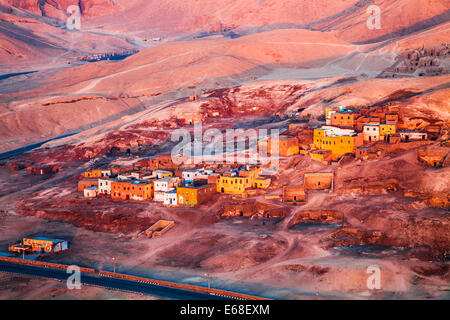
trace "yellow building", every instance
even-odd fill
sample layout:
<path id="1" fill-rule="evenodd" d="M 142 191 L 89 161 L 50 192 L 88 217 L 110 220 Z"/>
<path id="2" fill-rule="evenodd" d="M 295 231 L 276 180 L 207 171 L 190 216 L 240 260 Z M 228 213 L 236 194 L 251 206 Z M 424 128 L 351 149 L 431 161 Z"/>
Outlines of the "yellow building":
<path id="1" fill-rule="evenodd" d="M 379 129 L 380 140 L 384 140 L 386 135 L 391 135 L 396 133 L 396 125 L 394 124 L 380 124 Z"/>
<path id="2" fill-rule="evenodd" d="M 313 142 L 316 149 L 326 150 L 330 150 L 333 154 L 338 155 L 342 155 L 348 153 L 353 153 L 355 150 L 355 146 L 359 145 L 359 141 L 355 140 L 359 138 L 355 134 L 353 130 L 349 130 L 336 128 L 331 129 L 327 128 L 323 128 L 319 129 L 315 129 L 314 132 Z"/>
<path id="3" fill-rule="evenodd" d="M 261 189 L 265 189 L 269 188 L 269 187 L 271 183 L 271 179 L 269 178 L 259 177 L 255 179 L 254 179 L 253 183 L 253 187 L 256 188 Z"/>
<path id="4" fill-rule="evenodd" d="M 254 180 L 252 176 L 246 177 L 234 177 L 220 176 L 218 179 L 216 184 L 217 192 L 231 194 L 238 194 L 242 195 L 247 188 L 251 188 Z"/>

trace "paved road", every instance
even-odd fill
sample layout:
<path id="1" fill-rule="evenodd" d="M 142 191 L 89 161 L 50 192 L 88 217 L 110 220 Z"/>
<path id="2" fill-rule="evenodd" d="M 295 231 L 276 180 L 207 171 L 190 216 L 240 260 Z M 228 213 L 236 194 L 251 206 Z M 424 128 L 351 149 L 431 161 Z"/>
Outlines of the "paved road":
<path id="1" fill-rule="evenodd" d="M 177 300 L 224 300 L 225 298 L 212 295 L 174 288 L 161 286 L 121 279 L 112 278 L 82 273 L 81 276 L 81 283 L 87 285 L 92 285 L 128 291 Z M 6 272 L 25 275 L 35 276 L 45 278 L 56 279 L 66 281 L 69 275 L 63 270 L 11 263 L 10 262 L 0 261 L 0 272 Z"/>

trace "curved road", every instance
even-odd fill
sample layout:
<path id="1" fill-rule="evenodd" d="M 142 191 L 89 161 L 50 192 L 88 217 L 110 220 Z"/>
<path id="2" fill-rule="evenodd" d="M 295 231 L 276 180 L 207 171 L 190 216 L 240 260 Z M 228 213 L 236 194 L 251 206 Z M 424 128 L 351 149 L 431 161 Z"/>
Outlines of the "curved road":
<path id="1" fill-rule="evenodd" d="M 161 286 L 122 279 L 112 278 L 89 274 L 85 273 L 81 273 L 81 283 L 85 285 L 90 285 L 99 286 L 111 289 L 115 289 L 145 294 L 166 298 L 178 300 L 226 300 L 226 298 L 207 294 L 174 288 Z M 54 269 L 28 265 L 18 264 L 2 261 L 0 261 L 0 272 L 4 272 L 61 280 L 66 281 L 69 276 L 65 270 Z"/>

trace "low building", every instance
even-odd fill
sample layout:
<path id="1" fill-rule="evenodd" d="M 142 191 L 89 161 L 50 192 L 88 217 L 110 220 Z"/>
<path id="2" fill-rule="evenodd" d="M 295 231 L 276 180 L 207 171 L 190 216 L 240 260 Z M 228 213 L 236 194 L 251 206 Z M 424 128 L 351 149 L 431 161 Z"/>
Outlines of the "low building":
<path id="1" fill-rule="evenodd" d="M 217 181 L 216 188 L 217 192 L 229 194 L 236 194 L 243 195 L 246 189 L 252 187 L 253 183 L 253 177 L 236 177 L 220 176 Z"/>
<path id="2" fill-rule="evenodd" d="M 181 185 L 181 179 L 178 177 L 167 177 L 156 180 L 153 181 L 154 185 L 154 191 L 157 192 L 164 192 L 172 190 Z"/>
<path id="3" fill-rule="evenodd" d="M 59 167 L 54 166 L 50 165 L 36 165 L 29 168 L 31 174 L 36 175 L 42 175 L 55 173 L 59 171 Z"/>
<path id="4" fill-rule="evenodd" d="M 366 142 L 375 142 L 380 140 L 380 124 L 371 123 L 369 124 L 365 124 L 363 128 L 363 133 L 365 143 Z"/>
<path id="5" fill-rule="evenodd" d="M 173 168 L 174 166 L 172 156 L 173 155 L 165 153 L 167 154 L 162 154 L 156 155 L 148 159 L 141 161 L 141 167 L 144 167 L 152 170 L 161 169 L 166 169 Z"/>
<path id="6" fill-rule="evenodd" d="M 364 128 L 364 125 L 371 123 L 380 123 L 380 119 L 375 117 L 359 117 L 356 121 L 356 129 L 358 132 L 362 132 Z"/>
<path id="7" fill-rule="evenodd" d="M 173 206 L 179 205 L 178 204 L 177 190 L 172 190 L 164 193 L 164 205 Z"/>
<path id="8" fill-rule="evenodd" d="M 391 114 L 386 114 L 386 122 L 391 121 L 397 123 L 399 122 L 399 115 L 395 113 L 389 113 Z"/>
<path id="9" fill-rule="evenodd" d="M 418 141 L 423 140 L 427 140 L 427 133 L 423 132 L 411 131 L 401 131 L 403 132 L 399 132 L 401 139 L 402 142 Z"/>
<path id="10" fill-rule="evenodd" d="M 145 231 L 145 235 L 146 234 L 148 238 L 152 238 L 163 235 L 164 234 L 168 231 L 175 226 L 175 222 L 171 220 L 160 220 L 157 222 Z"/>
<path id="11" fill-rule="evenodd" d="M 333 159 L 331 150 L 327 150 L 320 149 L 316 150 L 313 150 L 309 152 L 309 156 L 313 159 L 322 163 L 327 164 Z"/>
<path id="12" fill-rule="evenodd" d="M 108 195 L 112 194 L 111 193 L 111 185 L 114 180 L 113 179 L 105 178 L 99 178 L 98 181 L 98 186 L 99 194 Z"/>
<path id="13" fill-rule="evenodd" d="M 200 171 L 196 169 L 186 169 L 182 171 L 182 178 L 183 178 L 185 183 L 189 184 L 194 182 L 194 180 L 202 175 Z"/>
<path id="14" fill-rule="evenodd" d="M 145 200 L 152 199 L 154 195 L 154 188 L 153 181 L 113 181 L 111 185 L 111 198 L 117 200 L 134 200 L 141 201 Z"/>
<path id="15" fill-rule="evenodd" d="M 330 150 L 333 155 L 342 155 L 348 153 L 354 153 L 355 148 L 363 144 L 362 136 L 357 134 L 354 130 L 349 129 L 345 129 L 329 126 L 323 126 L 322 128 L 314 130 L 314 137 L 313 142 L 316 149 L 326 150 Z"/>
<path id="16" fill-rule="evenodd" d="M 93 186 L 95 187 L 91 187 L 84 189 L 84 197 L 87 198 L 93 198 L 97 197 L 99 189 L 97 188 L 99 187 Z"/>
<path id="17" fill-rule="evenodd" d="M 181 185 L 181 179 L 178 177 L 168 177 L 156 180 L 153 181 L 154 185 L 154 201 L 159 202 L 165 202 L 166 192 L 174 190 L 180 185 Z"/>
<path id="18" fill-rule="evenodd" d="M 289 185 L 283 187 L 283 193 L 282 198 L 283 202 L 284 202 L 291 205 L 295 205 L 305 203 L 306 199 L 306 195 L 305 188 L 303 185 Z"/>
<path id="19" fill-rule="evenodd" d="M 124 172 L 126 173 L 121 173 L 117 175 L 116 179 L 120 181 L 122 181 L 135 180 L 135 179 L 131 172 Z"/>
<path id="20" fill-rule="evenodd" d="M 216 192 L 215 185 L 211 184 L 208 184 L 200 186 L 186 186 L 177 188 L 178 205 L 186 206 L 190 206 L 195 207 L 193 206 L 199 205 L 211 199 L 211 196 Z"/>
<path id="21" fill-rule="evenodd" d="M 143 171 L 139 170 L 141 171 L 135 171 L 130 173 L 130 176 L 135 179 L 140 180 L 148 180 L 153 178 L 152 173 L 151 171 Z"/>
<path id="22" fill-rule="evenodd" d="M 344 112 L 336 112 L 331 115 L 331 125 L 334 126 L 342 128 L 348 128 L 352 129 L 356 127 L 356 120 L 359 116 L 359 114 L 357 113 L 342 111 Z"/>
<path id="23" fill-rule="evenodd" d="M 265 189 L 269 188 L 271 183 L 271 179 L 266 177 L 258 177 L 254 179 L 253 184 L 253 188 L 261 189 Z"/>
<path id="24" fill-rule="evenodd" d="M 217 182 L 220 176 L 218 173 L 213 173 L 209 175 L 208 176 L 208 184 L 217 184 Z"/>
<path id="25" fill-rule="evenodd" d="M 382 140 L 386 141 L 390 139 L 390 136 L 394 135 L 396 132 L 396 125 L 394 124 L 380 124 L 379 129 L 379 139 Z"/>
<path id="26" fill-rule="evenodd" d="M 88 171 L 84 172 L 84 177 L 89 178 L 98 178 L 102 177 L 102 171 L 100 170 L 90 170 L 92 171 Z"/>
<path id="27" fill-rule="evenodd" d="M 78 192 L 84 192 L 85 189 L 92 187 L 98 187 L 98 183 L 99 183 L 98 179 L 85 179 L 83 180 L 79 180 L 78 183 Z"/>
<path id="28" fill-rule="evenodd" d="M 314 173 L 305 173 L 304 178 L 304 185 L 306 190 L 328 190 L 332 191 L 333 189 L 333 185 L 334 173 L 332 172 L 316 172 Z"/>
<path id="29" fill-rule="evenodd" d="M 280 157 L 290 157 L 294 155 L 299 155 L 299 142 L 297 137 L 295 136 L 284 135 L 280 135 L 276 141 L 270 137 L 267 140 L 267 150 L 269 154 L 274 155 L 276 154 L 276 145 L 278 142 L 278 153 Z"/>
<path id="30" fill-rule="evenodd" d="M 41 237 L 34 238 L 23 238 L 23 246 L 29 246 L 33 252 L 46 253 L 54 253 L 66 250 L 68 249 L 68 242 L 65 240 L 56 239 L 52 239 Z"/>
<path id="31" fill-rule="evenodd" d="M 173 176 L 173 172 L 165 170 L 157 169 L 158 170 L 154 170 L 152 174 L 153 178 L 160 179 L 166 178 L 167 177 L 171 177 Z"/>

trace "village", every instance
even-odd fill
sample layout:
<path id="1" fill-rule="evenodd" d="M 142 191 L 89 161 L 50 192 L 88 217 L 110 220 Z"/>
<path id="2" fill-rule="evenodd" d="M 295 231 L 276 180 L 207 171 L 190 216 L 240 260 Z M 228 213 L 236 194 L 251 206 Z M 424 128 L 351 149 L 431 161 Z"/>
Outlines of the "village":
<path id="1" fill-rule="evenodd" d="M 441 125 L 432 124 L 418 130 L 410 130 L 410 124 L 404 124 L 398 107 L 378 106 L 358 109 L 340 106 L 336 107 L 323 107 L 324 118 L 313 126 L 304 122 L 296 122 L 294 114 L 276 142 L 271 136 L 258 140 L 258 148 L 264 147 L 269 154 L 278 153 L 281 164 L 274 173 L 269 164 L 256 164 L 203 162 L 199 164 L 186 164 L 174 159 L 172 153 L 162 153 L 149 157 L 138 157 L 129 165 L 118 165 L 108 164 L 97 167 L 92 167 L 76 177 L 78 197 L 90 200 L 97 199 L 109 199 L 117 203 L 134 202 L 139 203 L 151 201 L 167 208 L 195 208 L 217 199 L 220 194 L 228 196 L 220 211 L 221 217 L 245 217 L 271 219 L 285 218 L 288 207 L 306 205 L 310 193 L 323 192 L 334 193 L 335 169 L 347 161 L 364 161 L 380 159 L 387 153 L 412 149 L 417 149 L 417 160 L 428 167 L 439 168 L 448 167 L 450 161 L 447 148 L 429 145 L 434 143 L 441 135 Z M 306 158 L 320 164 L 322 169 L 315 172 L 303 171 L 300 179 L 284 180 L 281 184 L 278 180 L 279 173 L 288 167 L 292 168 Z M 41 176 L 56 174 L 62 168 L 57 165 L 34 165 L 30 163 L 18 162 L 10 164 L 10 170 L 14 171 L 25 170 L 32 175 Z M 145 229 L 145 235 L 150 238 L 162 235 L 174 227 L 175 221 L 169 218 L 160 220 Z M 312 221 L 344 225 L 343 217 L 318 211 L 302 218 Z M 24 241 L 9 248 L 9 252 L 26 253 L 35 251 Z"/>
<path id="2" fill-rule="evenodd" d="M 397 107 L 374 107 L 357 110 L 343 107 L 325 107 L 325 124 L 312 128 L 305 123 L 291 122 L 286 130 L 279 136 L 278 141 L 273 141 L 270 136 L 258 141 L 258 147 L 264 146 L 269 153 L 274 153 L 276 143 L 280 159 L 298 162 L 305 156 L 332 168 L 326 172 L 311 172 L 305 173 L 301 183 L 282 186 L 281 203 L 296 205 L 305 203 L 308 190 L 318 190 L 333 191 L 333 169 L 349 157 L 360 161 L 381 158 L 385 152 L 424 146 L 418 152 L 418 160 L 432 167 L 446 167 L 449 163 L 446 150 L 430 150 L 425 147 L 439 137 L 441 129 L 440 125 L 431 125 L 419 130 L 404 130 Z M 265 194 L 267 198 L 274 198 L 272 182 L 274 173 L 269 170 L 268 165 L 256 164 L 251 165 L 206 163 L 186 166 L 174 164 L 171 153 L 164 153 L 136 161 L 133 166 L 121 167 L 99 168 L 84 172 L 82 179 L 78 181 L 78 190 L 85 198 L 108 197 L 116 201 L 154 201 L 170 207 L 194 207 L 210 200 L 217 193 L 232 195 L 234 199 L 242 199 Z"/>

